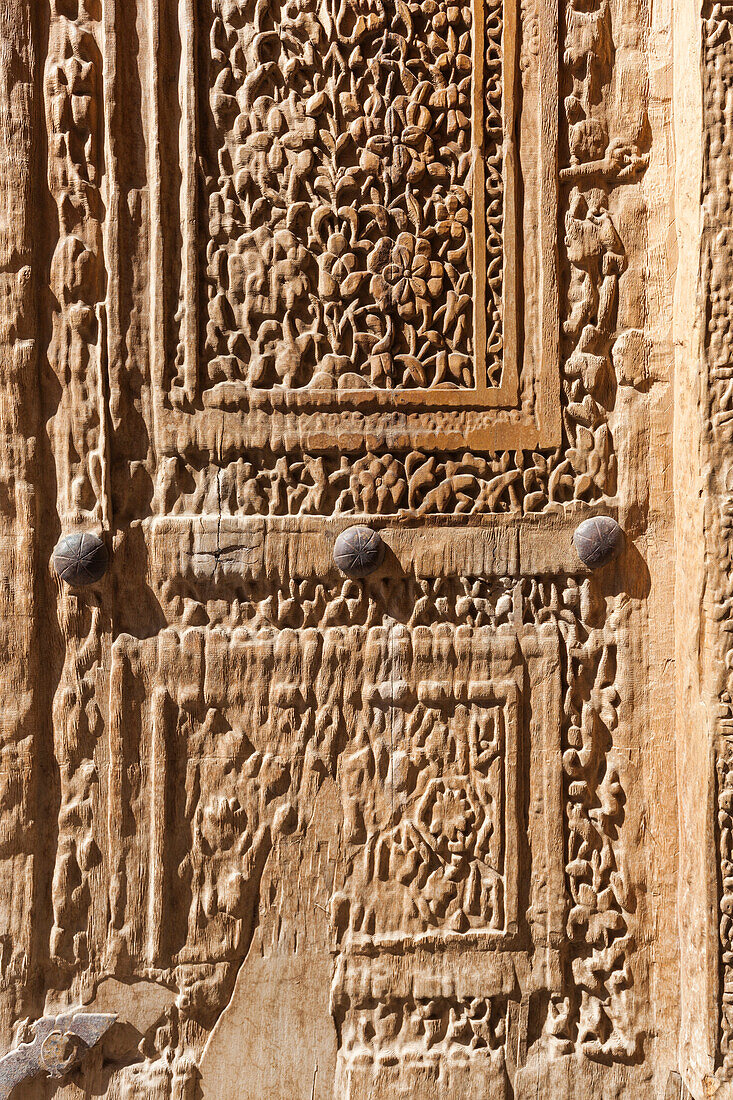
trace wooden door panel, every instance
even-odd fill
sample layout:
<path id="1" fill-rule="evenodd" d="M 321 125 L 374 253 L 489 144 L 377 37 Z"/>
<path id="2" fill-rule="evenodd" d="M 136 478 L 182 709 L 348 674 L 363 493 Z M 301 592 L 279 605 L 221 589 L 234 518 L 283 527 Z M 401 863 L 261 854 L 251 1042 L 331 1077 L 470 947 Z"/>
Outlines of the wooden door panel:
<path id="1" fill-rule="evenodd" d="M 0 932 L 0 1088 L 22 1072 L 15 1096 L 238 1100 L 490 1097 L 661 1097 L 679 1069 L 692 1090 L 727 1085 L 728 864 L 727 727 L 718 732 L 717 773 L 707 732 L 674 752 L 705 704 L 726 651 L 694 601 L 708 575 L 725 619 L 726 572 L 708 574 L 711 553 L 690 541 L 690 591 L 674 543 L 674 509 L 717 531 L 694 486 L 724 461 L 687 455 L 681 422 L 703 435 L 702 363 L 712 363 L 725 405 L 725 339 L 709 338 L 682 394 L 671 392 L 672 363 L 703 315 L 723 317 L 726 245 L 708 224 L 709 254 L 693 278 L 694 178 L 672 118 L 672 95 L 692 80 L 706 112 L 708 202 L 726 174 L 728 8 L 706 13 L 703 73 L 678 45 L 704 24 L 685 10 L 673 37 L 671 11 L 623 0 L 104 0 L 11 0 L 0 20 L 0 150 L 8 181 L 0 180 L 0 338 L 13 370 L 0 365 L 7 485 L 0 509 L 8 581 L 0 597 L 7 666 L 0 788 L 0 855 L 6 875 Z M 77 531 L 100 536 L 110 553 L 107 574 L 87 588 L 63 582 L 48 565 L 59 538 Z M 625 531 L 621 557 L 592 571 L 572 543 L 578 524 L 596 514 L 614 518 Z M 385 557 L 365 578 L 347 577 L 334 561 L 335 539 L 357 523 L 379 532 Z M 690 628 L 672 623 L 674 597 L 699 615 Z M 674 304 L 677 231 L 683 272 Z M 688 125 L 702 167 L 702 128 Z"/>

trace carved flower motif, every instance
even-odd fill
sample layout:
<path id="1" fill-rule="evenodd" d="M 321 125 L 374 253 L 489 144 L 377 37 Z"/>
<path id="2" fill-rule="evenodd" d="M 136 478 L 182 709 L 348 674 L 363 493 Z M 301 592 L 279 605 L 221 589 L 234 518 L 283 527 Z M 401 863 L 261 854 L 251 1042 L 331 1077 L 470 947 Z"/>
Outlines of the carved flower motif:
<path id="1" fill-rule="evenodd" d="M 427 8 L 432 11 L 431 19 L 432 31 L 428 39 L 428 44 L 435 57 L 435 64 L 437 68 L 446 70 L 453 69 L 462 74 L 468 74 L 471 70 L 470 45 L 469 31 L 471 26 L 471 9 L 469 4 L 446 6 L 428 3 Z"/>
<path id="2" fill-rule="evenodd" d="M 287 100 L 276 105 L 271 99 L 264 97 L 257 103 L 250 119 L 243 122 L 243 129 L 251 128 L 249 133 L 238 146 L 235 161 L 237 191 L 241 194 L 250 182 L 261 190 L 274 186 L 281 186 L 281 173 L 291 163 L 291 173 L 299 178 L 311 168 L 314 158 L 312 147 L 317 131 L 316 120 L 306 116 L 302 105 L 292 96 Z M 296 155 L 289 158 L 288 153 Z"/>
<path id="3" fill-rule="evenodd" d="M 325 251 L 319 258 L 319 293 L 324 298 L 349 297 L 357 290 L 365 273 L 355 270 L 359 261 L 352 250 L 346 237 L 341 232 L 334 232 L 328 238 Z"/>
<path id="4" fill-rule="evenodd" d="M 440 842 L 442 840 L 452 854 L 462 854 L 469 847 L 475 821 L 475 812 L 467 795 L 464 790 L 439 784 L 434 788 L 431 811 L 428 822 L 429 832 Z"/>
<path id="5" fill-rule="evenodd" d="M 429 102 L 431 107 L 439 109 L 435 120 L 437 128 L 443 120 L 449 137 L 454 138 L 463 133 L 468 134 L 470 130 L 470 77 L 466 77 L 458 83 L 452 82 L 445 87 L 438 89 L 432 94 Z"/>
<path id="6" fill-rule="evenodd" d="M 430 243 L 424 239 L 416 239 L 412 234 L 404 232 L 398 235 L 396 243 L 385 237 L 379 240 L 368 258 L 367 268 L 371 274 L 370 291 L 376 303 L 384 310 L 396 310 L 404 320 L 413 320 L 419 312 L 426 313 L 429 307 L 429 300 L 440 293 L 443 283 L 443 270 L 440 264 L 431 260 Z"/>
<path id="7" fill-rule="evenodd" d="M 456 243 L 464 241 L 469 230 L 471 219 L 470 203 L 465 189 L 460 187 L 449 192 L 445 198 L 439 198 L 435 205 L 436 221 L 435 229 L 438 237 L 443 238 L 451 238 Z"/>
<path id="8" fill-rule="evenodd" d="M 446 173 L 444 166 L 436 159 L 434 143 L 430 135 L 433 125 L 433 119 L 428 106 L 400 95 L 385 113 L 385 133 L 374 133 L 366 139 L 366 145 L 361 157 L 361 167 L 366 173 L 375 174 L 385 170 L 393 185 L 418 182 L 427 172 L 433 177 L 443 177 Z M 371 120 L 367 119 L 365 128 L 368 133 Z"/>
<path id="9" fill-rule="evenodd" d="M 422 13 L 430 17 L 432 27 L 435 31 L 445 33 L 450 26 L 459 34 L 462 29 L 471 27 L 471 8 L 469 4 L 444 6 L 432 0 L 425 0 L 421 6 Z"/>
<path id="10" fill-rule="evenodd" d="M 407 493 L 407 485 L 402 464 L 388 453 L 380 456 L 365 456 L 355 463 L 350 479 L 350 486 L 355 508 L 369 513 L 388 514 L 397 510 Z"/>

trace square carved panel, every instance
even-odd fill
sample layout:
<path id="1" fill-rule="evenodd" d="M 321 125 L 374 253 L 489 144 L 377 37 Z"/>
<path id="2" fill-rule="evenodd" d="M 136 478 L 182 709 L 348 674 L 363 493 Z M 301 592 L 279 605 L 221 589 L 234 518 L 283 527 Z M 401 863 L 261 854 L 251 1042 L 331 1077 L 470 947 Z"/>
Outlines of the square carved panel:
<path id="1" fill-rule="evenodd" d="M 306 820 L 336 745 L 346 743 L 334 774 L 341 804 L 340 855 L 333 883 L 330 918 L 334 950 L 349 956 L 422 948 L 450 950 L 464 943 L 488 953 L 485 968 L 504 966 L 495 952 L 522 952 L 530 941 L 540 957 L 563 927 L 562 796 L 558 734 L 560 696 L 557 645 L 553 635 L 497 633 L 492 629 L 351 627 L 278 632 L 164 631 L 159 638 L 137 641 L 123 634 L 114 647 L 111 676 L 108 790 L 111 864 L 129 885 L 127 895 L 113 884 L 109 951 L 123 950 L 155 966 L 192 961 L 206 951 L 212 963 L 236 954 L 259 883 L 259 868 L 274 836 L 292 831 L 303 813 Z M 205 899 L 213 889 L 224 898 L 213 929 Z M 156 916 L 162 903 L 181 916 L 162 928 Z M 528 827 L 523 820 L 528 782 L 536 813 Z M 215 865 L 210 854 L 220 833 L 227 838 Z M 148 899 L 133 915 L 126 900 L 133 894 Z M 523 870 L 531 865 L 536 878 L 530 886 Z"/>

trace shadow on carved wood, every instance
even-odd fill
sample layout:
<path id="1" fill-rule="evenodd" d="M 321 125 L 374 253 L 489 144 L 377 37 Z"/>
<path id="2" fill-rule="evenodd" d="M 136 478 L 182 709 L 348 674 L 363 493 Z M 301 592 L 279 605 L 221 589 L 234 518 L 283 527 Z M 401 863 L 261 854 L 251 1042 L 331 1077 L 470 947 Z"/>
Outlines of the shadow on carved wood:
<path id="1" fill-rule="evenodd" d="M 650 438 L 669 437 L 671 412 L 656 392 L 669 296 L 649 294 L 652 227 L 672 213 L 659 173 L 670 135 L 651 46 L 653 14 L 631 0 L 182 0 L 47 0 L 26 24 L 15 0 L 0 18 L 2 57 L 16 57 L 18 35 L 26 35 L 27 149 L 11 126 L 0 127 L 4 165 L 38 218 L 23 248 L 0 241 L 9 299 L 24 248 L 30 250 L 28 303 L 1 335 L 7 348 L 33 341 L 33 412 L 8 413 L 7 437 L 32 450 L 40 499 L 24 512 L 8 487 L 0 503 L 0 554 L 33 559 L 12 617 L 28 626 L 29 673 L 9 665 L 9 705 L 32 699 L 11 730 L 0 840 L 17 922 L 0 935 L 0 1023 L 7 1041 L 0 1072 L 65 1071 L 64 1093 L 120 1100 L 437 1097 L 662 1096 L 675 1058 L 676 1003 L 664 1027 L 648 991 L 669 981 L 671 951 L 660 915 L 674 891 L 643 842 L 650 821 L 666 843 L 677 825 L 649 802 L 670 745 L 648 711 L 651 686 L 664 695 L 670 649 L 654 599 L 672 538 Z M 601 521 L 627 533 L 593 576 L 573 547 L 573 531 Z M 725 983 L 727 827 L 721 816 L 721 967 Z M 12 65 L 0 90 L 0 121 L 14 95 Z M 79 555 L 93 543 L 100 568 L 79 572 Z M 725 755 L 720 753 L 720 799 L 725 810 Z"/>

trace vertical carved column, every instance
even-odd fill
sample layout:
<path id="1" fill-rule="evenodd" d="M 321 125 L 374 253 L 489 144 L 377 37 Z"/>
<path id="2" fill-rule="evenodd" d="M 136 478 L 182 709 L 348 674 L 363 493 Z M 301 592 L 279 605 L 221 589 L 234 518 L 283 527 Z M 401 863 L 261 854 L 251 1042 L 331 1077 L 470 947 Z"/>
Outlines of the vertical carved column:
<path id="1" fill-rule="evenodd" d="M 702 265 L 708 323 L 703 345 L 708 387 L 703 400 L 707 415 L 707 447 L 702 450 L 707 486 L 708 595 L 706 613 L 721 627 L 711 626 L 710 640 L 705 647 L 707 687 L 712 707 L 708 729 L 717 768 L 709 774 L 707 792 L 715 791 L 717 805 L 719 966 L 710 965 L 712 975 L 718 969 L 717 1013 L 719 1028 L 715 1044 L 714 1071 L 717 1078 L 730 1079 L 733 1069 L 733 1014 L 729 1003 L 733 987 L 733 938 L 730 931 L 731 875 L 733 868 L 728 807 L 728 763 L 733 743 L 733 707 L 731 703 L 730 636 L 726 628 L 733 582 L 730 536 L 730 491 L 733 474 L 733 435 L 731 431 L 730 328 L 733 317 L 730 271 L 733 213 L 727 180 L 733 164 L 733 131 L 726 112 L 733 81 L 733 10 L 727 5 L 705 5 L 703 24 L 703 121 L 708 130 L 709 144 L 703 162 L 704 210 Z"/>
<path id="2" fill-rule="evenodd" d="M 682 1013 L 681 1070 L 693 1094 L 712 1095 L 733 1078 L 733 857 L 730 774 L 733 745 L 733 668 L 730 625 L 733 576 L 731 534 L 733 463 L 731 356 L 733 348 L 733 209 L 729 184 L 733 163 L 733 131 L 729 106 L 733 82 L 733 6 L 704 3 L 701 22 L 683 7 L 678 16 L 679 63 L 690 71 L 701 60 L 702 90 L 678 89 L 678 126 L 686 133 L 702 132 L 702 146 L 678 165 L 681 257 L 678 297 L 678 388 L 676 405 L 678 466 L 678 570 L 682 575 L 677 597 L 678 621 L 699 623 L 689 642 L 678 636 L 678 704 L 681 708 L 678 742 L 681 854 L 679 904 L 682 957 Z M 702 182 L 702 211 L 698 210 L 699 178 Z"/>
<path id="3" fill-rule="evenodd" d="M 51 0 L 44 84 L 48 153 L 47 180 L 57 219 L 57 237 L 50 265 L 51 329 L 47 360 L 57 383 L 48 431 L 55 471 L 56 511 L 62 533 L 73 529 L 109 531 L 111 519 L 108 460 L 107 277 L 105 261 L 105 224 L 110 197 L 104 193 L 106 135 L 104 87 L 106 66 L 103 53 L 113 39 L 107 17 L 115 6 L 98 0 Z M 98 829 L 101 815 L 98 747 L 104 731 L 104 716 L 96 698 L 104 667 L 104 635 L 110 624 L 98 591 L 80 594 L 61 586 L 57 608 L 63 656 L 52 707 L 54 750 L 60 785 L 57 849 L 52 887 L 53 923 L 50 936 L 50 956 L 64 978 L 62 984 L 83 981 L 82 975 L 95 966 L 96 945 L 106 909 L 99 885 L 102 860 Z"/>
<path id="4" fill-rule="evenodd" d="M 107 482 L 105 363 L 106 348 L 105 279 L 103 236 L 104 207 L 100 185 L 104 159 L 103 142 L 102 55 L 99 42 L 101 31 L 100 9 L 95 0 L 72 4 L 65 0 L 52 0 L 45 82 L 49 154 L 48 183 L 58 212 L 58 240 L 51 264 L 51 290 L 54 298 L 53 335 L 48 358 L 60 384 L 59 406 L 51 427 L 51 441 L 57 469 L 58 505 L 63 523 L 94 522 L 109 526 Z"/>
<path id="5" fill-rule="evenodd" d="M 34 912 L 36 819 L 34 810 L 35 764 L 39 725 L 37 711 L 41 680 L 35 620 L 36 546 L 36 490 L 38 418 L 34 248 L 38 199 L 34 187 L 34 152 L 37 148 L 33 3 L 29 0 L 9 0 L 0 6 L 0 291 L 0 577 L 0 646 L 2 673 L 0 684 L 0 870 L 4 885 L 0 907 L 0 1042 L 6 1044 L 11 1022 L 29 1009 L 24 992 L 33 961 L 33 936 L 31 921 Z"/>

